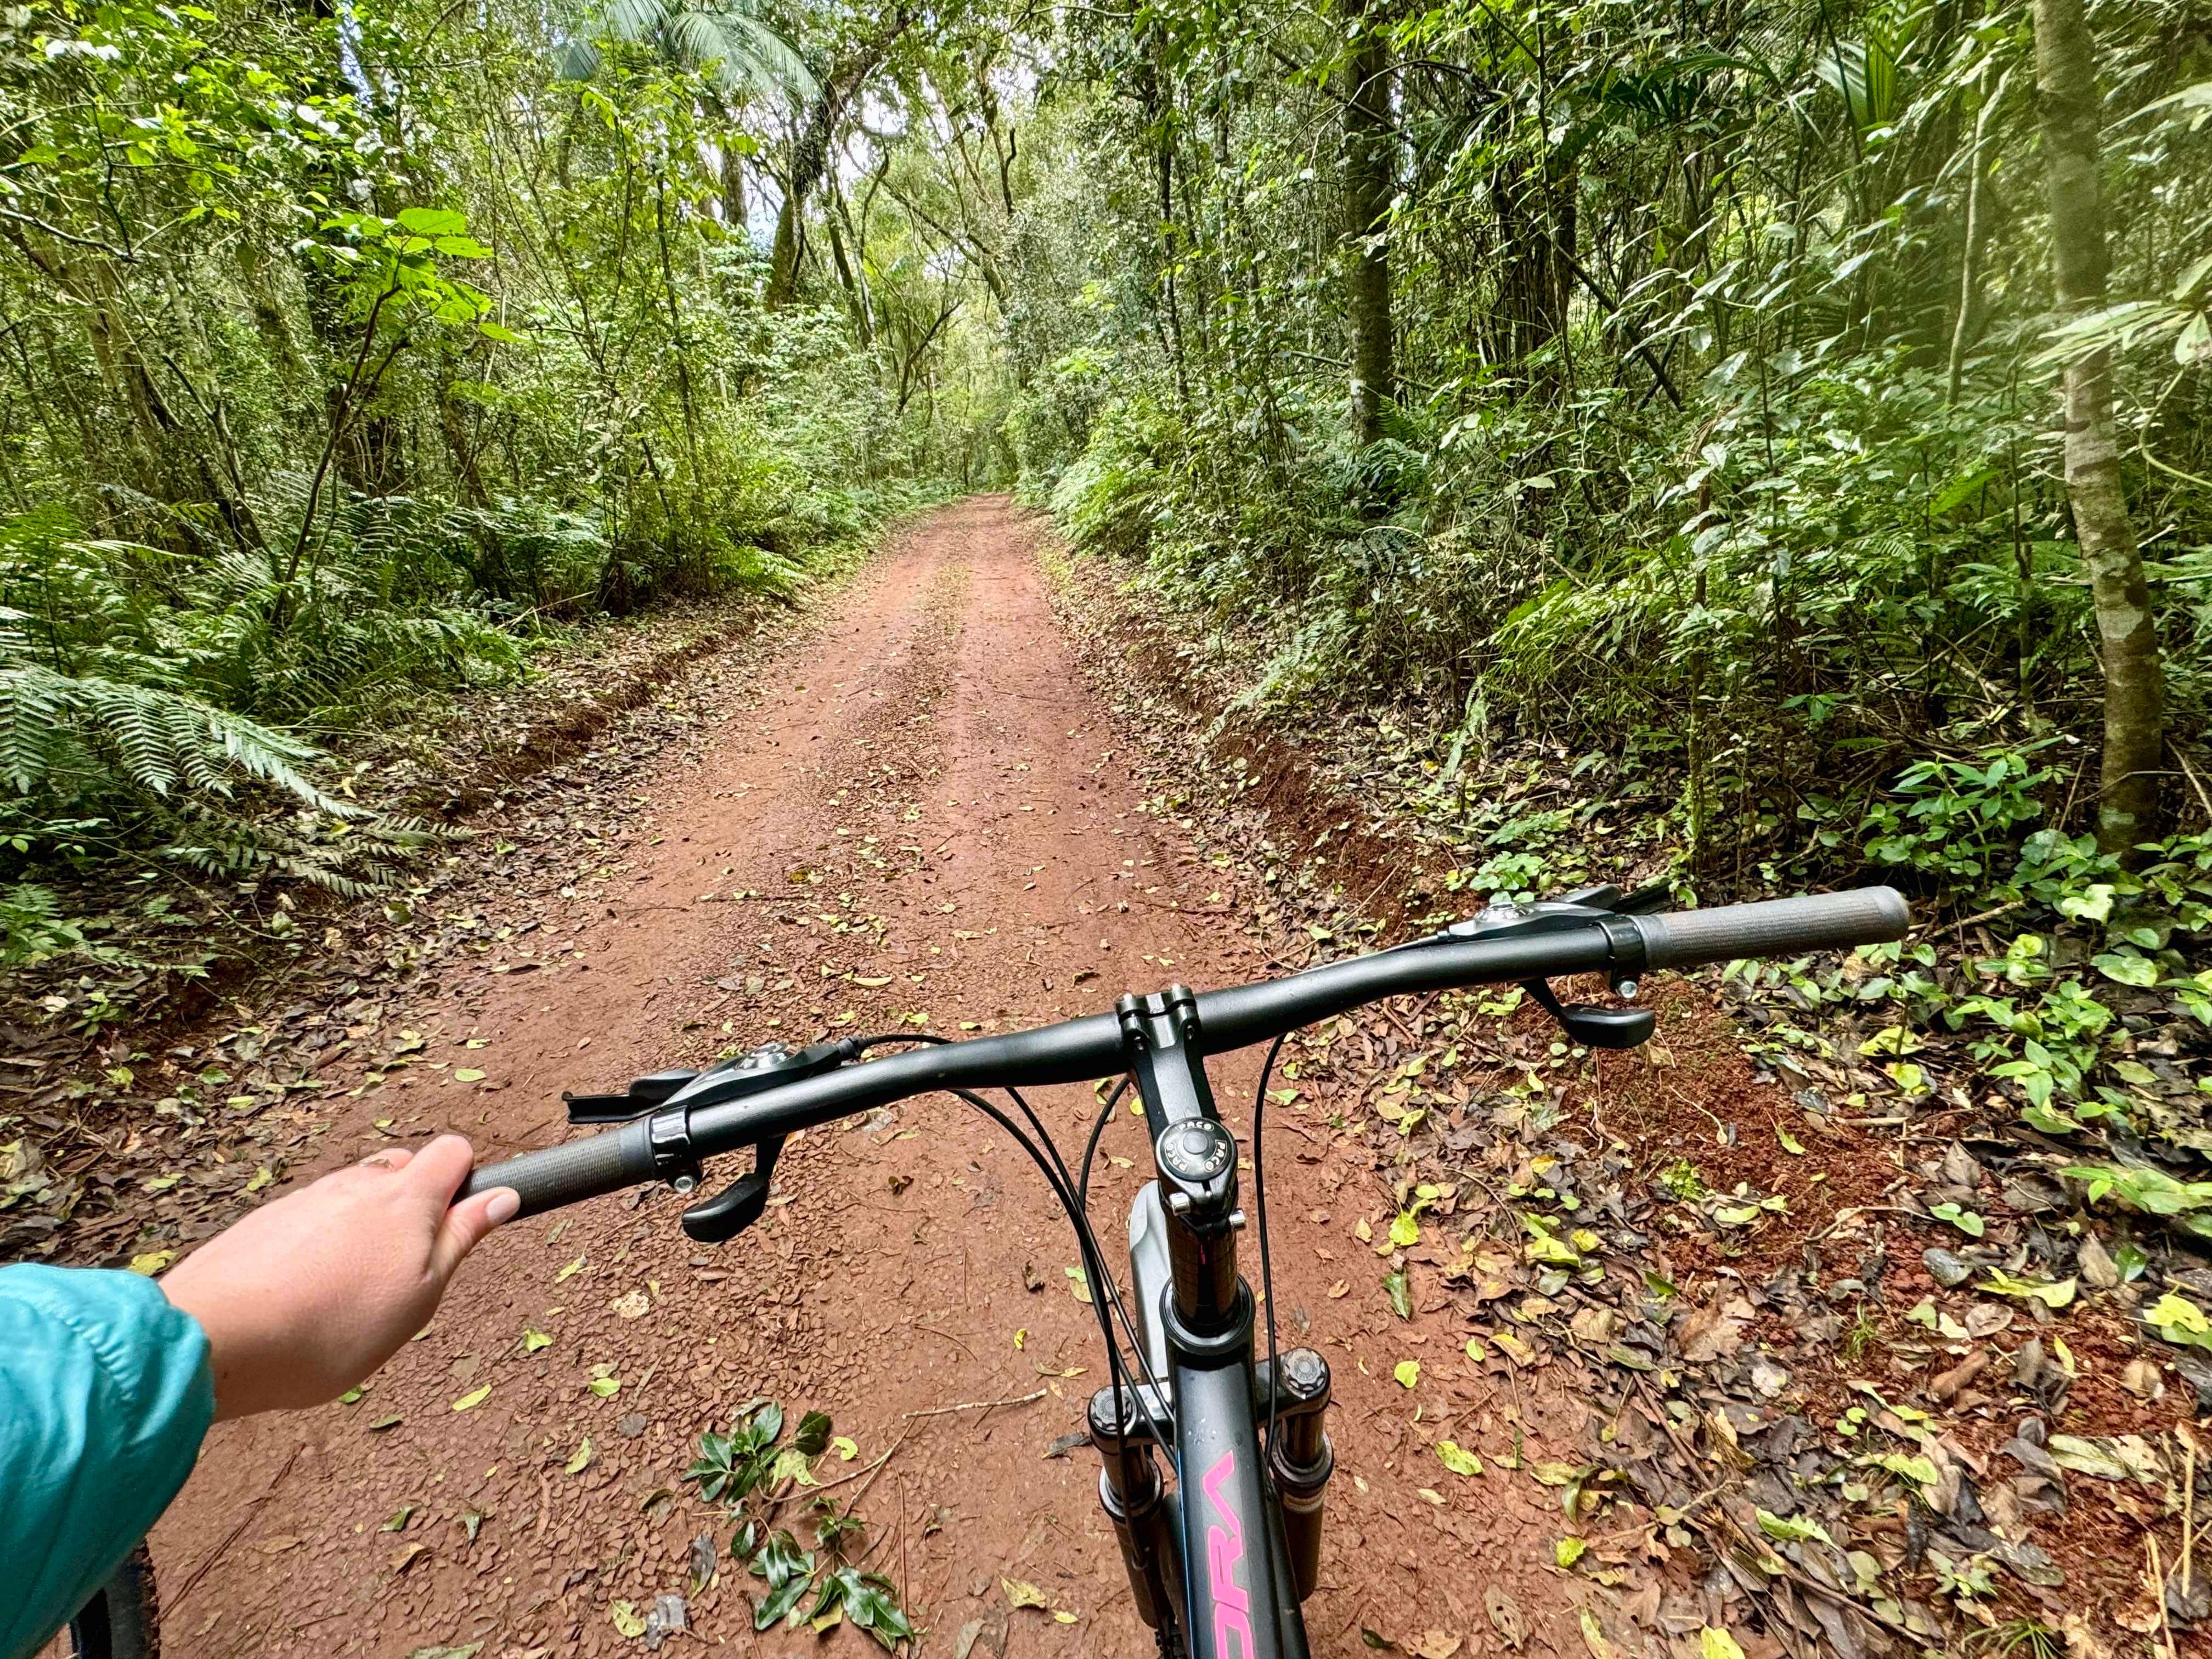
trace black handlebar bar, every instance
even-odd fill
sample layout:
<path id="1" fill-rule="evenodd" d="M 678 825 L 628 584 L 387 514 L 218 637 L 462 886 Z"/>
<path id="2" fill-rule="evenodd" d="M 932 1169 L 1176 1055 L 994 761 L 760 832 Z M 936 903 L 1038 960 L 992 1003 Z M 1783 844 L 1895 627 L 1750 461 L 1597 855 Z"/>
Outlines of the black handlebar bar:
<path id="1" fill-rule="evenodd" d="M 1208 1054 L 1249 1046 L 1389 996 L 1605 971 L 1620 974 L 1887 941 L 1902 938 L 1911 923 L 1906 902 L 1893 888 L 1874 888 L 1652 916 L 1595 911 L 1546 916 L 1538 923 L 1460 930 L 1271 981 L 1199 994 L 1199 1030 Z M 833 1070 L 739 1098 L 688 1106 L 689 1146 L 700 1158 L 728 1152 L 939 1089 L 1020 1087 L 1085 1082 L 1121 1073 L 1127 1066 L 1119 1020 L 1108 1013 L 1016 1033 L 925 1048 Z M 587 1138 L 523 1154 L 475 1170 L 456 1200 L 502 1186 L 516 1190 L 528 1215 L 656 1178 L 650 1119 L 641 1119 Z"/>

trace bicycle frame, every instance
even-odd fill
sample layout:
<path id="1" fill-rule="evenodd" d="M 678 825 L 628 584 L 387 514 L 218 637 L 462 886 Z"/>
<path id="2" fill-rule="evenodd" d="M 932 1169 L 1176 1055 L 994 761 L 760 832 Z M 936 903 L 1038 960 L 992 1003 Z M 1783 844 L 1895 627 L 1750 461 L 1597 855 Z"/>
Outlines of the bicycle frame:
<path id="1" fill-rule="evenodd" d="M 1309 1649 L 1299 1604 L 1313 1586 L 1318 1557 L 1322 1493 L 1334 1462 L 1321 1422 L 1329 1394 L 1327 1363 L 1312 1350 L 1296 1350 L 1274 1366 L 1254 1364 L 1255 1297 L 1237 1271 L 1236 1237 L 1245 1224 L 1237 1200 L 1236 1141 L 1220 1121 L 1206 1074 L 1195 997 L 1180 986 L 1156 997 L 1127 998 L 1116 1007 L 1131 1072 L 1152 1133 L 1157 1177 L 1140 1192 L 1130 1219 L 1132 1280 L 1146 1360 L 1168 1398 L 1138 1382 L 1141 1400 L 1101 1389 L 1089 1409 L 1092 1436 L 1103 1457 L 1100 1498 L 1120 1536 L 1139 1613 L 1169 1641 L 1170 1620 L 1182 1630 L 1191 1659 L 1307 1659 Z M 1171 1425 L 1175 1492 L 1165 1492 L 1152 1454 L 1164 1418 Z M 1273 1444 L 1262 1445 L 1259 1418 L 1272 1405 Z"/>

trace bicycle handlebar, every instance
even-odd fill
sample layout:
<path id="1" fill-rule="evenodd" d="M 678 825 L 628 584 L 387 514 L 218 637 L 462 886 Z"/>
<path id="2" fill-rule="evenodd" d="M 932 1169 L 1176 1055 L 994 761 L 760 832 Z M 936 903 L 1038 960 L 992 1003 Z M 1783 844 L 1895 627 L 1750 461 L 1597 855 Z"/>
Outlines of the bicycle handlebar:
<path id="1" fill-rule="evenodd" d="M 1627 973 L 1881 942 L 1903 938 L 1911 921 L 1905 900 L 1892 888 L 1878 887 L 1688 912 L 1545 919 L 1547 925 L 1447 934 L 1265 981 L 1199 994 L 1198 1024 L 1206 1054 L 1251 1046 L 1384 997 L 1607 970 Z M 1092 1081 L 1127 1069 L 1118 1018 L 1104 1013 L 1017 1033 L 925 1048 L 824 1073 L 743 1097 L 688 1107 L 690 1146 L 704 1158 L 942 1089 L 1040 1086 Z M 504 1186 L 520 1194 L 525 1216 L 651 1181 L 657 1176 L 649 1115 L 583 1139 L 520 1155 L 475 1170 L 455 1200 Z"/>
<path id="2" fill-rule="evenodd" d="M 1702 965 L 1743 958 L 1791 956 L 1818 950 L 1888 941 L 1902 938 L 1911 924 L 1909 908 L 1901 893 L 1883 885 L 1824 895 L 1799 896 L 1735 906 L 1632 917 L 1644 939 L 1647 967 L 1654 969 Z"/>

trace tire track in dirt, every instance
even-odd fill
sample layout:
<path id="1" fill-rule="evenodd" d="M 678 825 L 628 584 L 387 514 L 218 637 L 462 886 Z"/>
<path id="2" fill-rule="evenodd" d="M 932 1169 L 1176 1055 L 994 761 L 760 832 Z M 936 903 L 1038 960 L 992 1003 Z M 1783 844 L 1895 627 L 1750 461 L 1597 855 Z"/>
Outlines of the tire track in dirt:
<path id="1" fill-rule="evenodd" d="M 1044 1457 L 1104 1376 L 1092 1314 L 1070 1291 L 1073 1238 L 1028 1158 L 969 1108 L 938 1097 L 793 1140 L 763 1223 L 719 1249 L 694 1246 L 675 1224 L 683 1200 L 661 1192 L 525 1221 L 489 1240 L 433 1325 L 349 1407 L 222 1426 L 155 1542 L 170 1583 L 208 1566 L 167 1629 L 172 1656 L 409 1653 L 483 1641 L 483 1658 L 625 1652 L 608 1605 L 684 1589 L 686 1547 L 712 1519 L 678 1484 L 696 1435 L 757 1395 L 829 1411 L 868 1461 L 899 1445 L 862 1500 L 874 1553 L 943 1652 L 963 1622 L 1004 1607 L 1000 1573 L 1036 1583 L 1073 1624 L 1015 1613 L 1010 1653 L 1148 1654 L 1096 1495 L 1093 1456 Z M 821 628 L 763 671 L 758 702 L 685 763 L 636 782 L 654 834 L 627 869 L 580 863 L 542 969 L 466 979 L 418 1018 L 428 1055 L 489 1073 L 473 1086 L 423 1067 L 364 1097 L 329 1139 L 358 1150 L 397 1109 L 465 1129 L 489 1152 L 559 1138 L 558 1096 L 772 1036 L 882 1029 L 926 1012 L 932 1030 L 1007 1030 L 1108 1006 L 1125 988 L 1237 981 L 1265 970 L 1241 923 L 1231 874 L 1206 863 L 1158 811 L 1053 621 L 1029 532 L 1006 501 L 983 498 L 946 509 L 842 594 Z M 1285 1112 L 1272 1132 L 1271 1206 L 1284 1340 L 1323 1346 L 1337 1372 L 1339 1456 L 1321 1589 L 1307 1609 L 1317 1653 L 1361 1652 L 1360 1626 L 1477 1633 L 1486 1574 L 1503 1576 L 1533 1619 L 1557 1599 L 1536 1561 L 1558 1520 L 1503 1481 L 1420 1498 L 1443 1481 L 1391 1364 L 1422 1358 L 1426 1413 L 1504 1411 L 1483 1378 L 1453 1382 L 1451 1331 L 1378 1319 L 1373 1295 L 1331 1298 L 1334 1281 L 1377 1273 L 1348 1232 L 1377 1180 L 1358 1146 Z M 743 1570 L 725 1558 L 718 1582 L 690 1602 L 706 1643 L 782 1656 L 812 1638 L 751 1633 Z M 1110 1260 L 1147 1153 L 1127 1118 L 1110 1132 L 1094 1213 Z M 1096 1104 L 1089 1089 L 1041 1091 L 1032 1102 L 1072 1158 Z M 1243 1124 L 1257 1056 L 1216 1066 L 1224 1109 Z M 1043 1391 L 1021 1406 L 914 1416 Z M 832 1651 L 877 1650 L 848 1629 L 827 1638 Z M 610 1400 L 589 1392 L 595 1366 L 622 1383 Z M 526 1354 L 526 1326 L 554 1340 Z M 565 1472 L 587 1436 L 589 1467 Z"/>

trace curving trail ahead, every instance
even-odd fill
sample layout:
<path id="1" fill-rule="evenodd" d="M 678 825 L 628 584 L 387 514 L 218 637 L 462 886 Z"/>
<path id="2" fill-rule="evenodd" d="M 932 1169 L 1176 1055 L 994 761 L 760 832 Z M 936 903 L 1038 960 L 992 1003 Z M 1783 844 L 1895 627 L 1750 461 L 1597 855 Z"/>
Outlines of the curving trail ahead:
<path id="1" fill-rule="evenodd" d="M 403 1659 L 419 1649 L 483 1644 L 481 1659 L 630 1652 L 608 1608 L 686 1589 L 687 1550 L 712 1518 L 678 1482 L 696 1436 L 756 1395 L 829 1410 L 866 1462 L 900 1443 L 861 1500 L 877 1568 L 901 1583 L 935 1654 L 979 1619 L 981 1653 L 1148 1655 L 1097 1498 L 1093 1455 L 1045 1455 L 1103 1376 L 1094 1321 L 1070 1289 L 1073 1237 L 1025 1156 L 964 1106 L 927 1100 L 793 1143 L 764 1222 L 718 1250 L 691 1244 L 665 1193 L 519 1223 L 486 1244 L 434 1322 L 353 1406 L 218 1428 L 185 1496 L 156 1532 L 171 1659 L 342 1654 Z M 448 974 L 443 994 L 410 1017 L 433 1058 L 487 1073 L 481 1084 L 418 1065 L 353 1103 L 326 1139 L 335 1158 L 368 1151 L 380 1118 L 410 1135 L 451 1123 L 489 1151 L 546 1144 L 561 1134 L 558 1098 L 746 1040 L 883 1026 L 916 1012 L 948 1033 L 963 1020 L 1000 1030 L 1106 1006 L 1123 988 L 1231 982 L 1266 970 L 1213 870 L 1143 805 L 1144 790 L 1052 617 L 1031 532 L 1009 501 L 984 497 L 946 509 L 898 539 L 685 757 L 633 781 L 642 806 L 625 846 L 577 846 L 574 871 L 540 902 L 485 878 L 483 910 L 574 943 L 530 972 Z M 1501 1441 L 1515 1403 L 1459 1365 L 1448 1322 L 1390 1320 L 1351 1222 L 1377 1194 L 1364 1152 L 1289 1115 L 1273 1148 L 1270 1198 L 1285 1337 L 1322 1346 L 1336 1371 L 1338 1451 L 1321 1589 L 1307 1608 L 1317 1654 L 1360 1655 L 1363 1624 L 1411 1644 L 1431 1630 L 1492 1648 L 1484 1590 L 1498 1582 L 1527 1614 L 1534 1652 L 1574 1639 L 1547 1567 L 1558 1523 L 1518 1481 L 1447 1478 L 1427 1449 L 1439 1409 Z M 785 1656 L 817 1648 L 805 1632 L 755 1637 L 740 1589 L 756 1583 L 725 1556 L 716 1583 L 690 1599 L 693 1644 Z M 1072 1158 L 1095 1105 L 1087 1089 L 1033 1101 Z M 1109 1258 L 1139 1170 L 1114 1167 L 1093 1202 Z M 1243 1122 L 1257 1058 L 1241 1055 L 1217 1070 L 1224 1108 Z M 1035 1583 L 1073 1622 L 1007 1608 L 1001 1576 Z M 1390 1371 L 1406 1356 L 1424 1360 L 1423 1426 Z M 1142 1161 L 1139 1128 L 1125 1117 L 1108 1150 Z M 858 1631 L 837 1630 L 828 1651 L 878 1652 Z M 589 1391 L 596 1366 L 622 1384 L 611 1399 Z M 945 1412 L 1042 1390 L 1028 1404 Z M 526 1353 L 526 1327 L 554 1339 Z"/>

